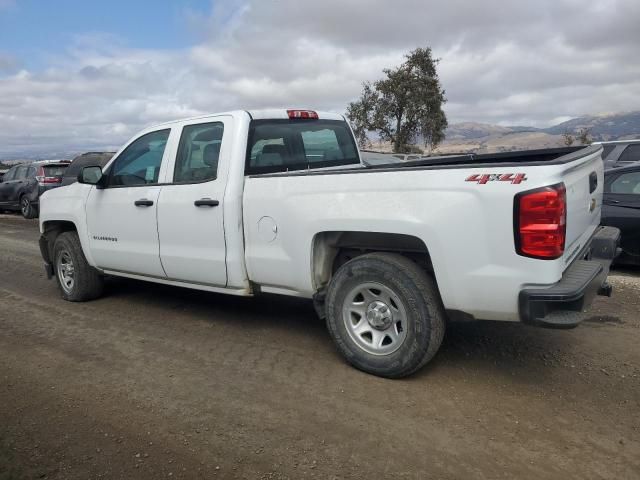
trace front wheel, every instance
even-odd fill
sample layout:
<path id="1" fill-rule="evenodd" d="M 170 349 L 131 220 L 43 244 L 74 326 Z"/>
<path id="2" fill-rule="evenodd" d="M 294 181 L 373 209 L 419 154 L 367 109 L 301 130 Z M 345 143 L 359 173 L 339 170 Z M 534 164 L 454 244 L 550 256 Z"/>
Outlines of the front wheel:
<path id="1" fill-rule="evenodd" d="M 20 208 L 22 216 L 26 219 L 32 219 L 37 216 L 37 212 L 36 208 L 29 199 L 26 195 L 23 195 L 20 200 Z"/>
<path id="2" fill-rule="evenodd" d="M 99 272 L 89 265 L 84 255 L 77 232 L 64 232 L 57 237 L 54 244 L 54 266 L 57 282 L 63 298 L 68 301 L 81 302 L 97 298 L 102 294 L 104 281 Z"/>
<path id="3" fill-rule="evenodd" d="M 350 364 L 365 372 L 388 378 L 399 378 L 412 374 L 426 364 L 435 354 L 441 345 L 445 330 L 445 312 L 434 280 L 416 264 L 407 258 L 397 254 L 385 253 L 373 253 L 360 256 L 346 263 L 336 272 L 329 285 L 326 300 L 327 326 L 338 349 Z"/>

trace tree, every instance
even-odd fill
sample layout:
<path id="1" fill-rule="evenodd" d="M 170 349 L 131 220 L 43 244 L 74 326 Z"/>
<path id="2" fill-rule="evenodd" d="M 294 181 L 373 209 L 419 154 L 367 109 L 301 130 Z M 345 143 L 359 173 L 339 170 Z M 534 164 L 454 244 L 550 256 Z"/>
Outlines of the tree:
<path id="1" fill-rule="evenodd" d="M 584 145 L 588 145 L 592 143 L 591 134 L 591 129 L 586 127 L 584 127 L 579 130 L 576 136 L 577 141 L 581 143 L 580 144 Z"/>
<path id="2" fill-rule="evenodd" d="M 433 59 L 431 48 L 418 48 L 406 55 L 406 62 L 394 69 L 384 69 L 385 78 L 372 83 L 366 81 L 359 100 L 350 103 L 347 109 L 347 116 L 351 122 L 360 147 L 365 147 L 370 143 L 367 134 L 372 131 L 377 132 L 381 139 L 392 143 L 393 151 L 397 153 L 408 153 L 420 136 L 424 144 L 431 152 L 445 137 L 445 130 L 448 124 L 442 106 L 446 101 L 445 92 L 441 87 L 436 67 L 441 59 Z"/>
<path id="3" fill-rule="evenodd" d="M 573 144 L 575 140 L 572 134 L 565 130 L 563 134 L 562 135 L 564 144 L 567 146 L 571 146 Z"/>

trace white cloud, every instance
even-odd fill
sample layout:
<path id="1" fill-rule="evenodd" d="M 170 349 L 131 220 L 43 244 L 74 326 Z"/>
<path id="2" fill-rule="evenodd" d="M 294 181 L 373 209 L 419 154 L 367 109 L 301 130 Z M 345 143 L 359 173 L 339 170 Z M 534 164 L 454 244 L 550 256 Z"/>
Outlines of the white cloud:
<path id="1" fill-rule="evenodd" d="M 209 15 L 187 12 L 187 22 L 202 38 L 195 47 L 181 50 L 142 50 L 124 47 L 125 43 L 109 35 L 78 34 L 63 56 L 57 55 L 43 72 L 19 70 L 20 60 L 0 53 L 0 155 L 25 150 L 116 146 L 142 126 L 175 118 L 236 108 L 299 106 L 343 112 L 348 102 L 358 97 L 362 81 L 378 79 L 383 68 L 399 64 L 404 53 L 418 46 L 432 46 L 436 55 L 443 58 L 438 70 L 449 101 L 445 107 L 451 121 L 484 121 L 493 123 L 546 125 L 558 119 L 587 113 L 640 109 L 640 62 L 635 58 L 640 39 L 640 3 L 635 0 L 541 0 L 537 2 L 515 2 L 506 0 L 450 1 L 446 3 L 422 0 L 390 1 L 341 0 L 253 2 L 217 2 Z"/>

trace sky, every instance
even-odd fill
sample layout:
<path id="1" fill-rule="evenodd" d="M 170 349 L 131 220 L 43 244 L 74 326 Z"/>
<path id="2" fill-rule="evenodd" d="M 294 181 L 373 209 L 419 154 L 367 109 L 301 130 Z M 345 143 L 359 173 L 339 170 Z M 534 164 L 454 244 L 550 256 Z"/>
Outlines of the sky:
<path id="1" fill-rule="evenodd" d="M 405 54 L 416 47 L 430 47 L 441 60 L 437 69 L 448 100 L 444 108 L 450 123 L 467 121 L 545 127 L 579 115 L 640 110 L 640 0 L 450 0 L 446 2 L 430 0 L 201 0 L 173 1 L 113 0 L 98 2 L 74 0 L 0 0 L 0 157 L 115 148 L 145 126 L 169 120 L 225 110 L 277 107 L 300 107 L 344 113 L 348 103 L 359 97 L 362 82 L 380 79 L 383 69 L 400 65 Z"/>

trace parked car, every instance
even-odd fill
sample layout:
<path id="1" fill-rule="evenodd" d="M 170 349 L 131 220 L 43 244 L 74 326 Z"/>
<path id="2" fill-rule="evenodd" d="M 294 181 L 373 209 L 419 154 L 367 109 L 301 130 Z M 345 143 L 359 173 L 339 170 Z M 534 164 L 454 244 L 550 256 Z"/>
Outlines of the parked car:
<path id="1" fill-rule="evenodd" d="M 61 186 L 65 186 L 76 182 L 78 175 L 83 168 L 90 165 L 103 167 L 112 157 L 115 152 L 88 152 L 75 157 L 65 171 L 62 179 Z"/>
<path id="2" fill-rule="evenodd" d="M 621 232 L 621 244 L 622 254 L 616 259 L 616 263 L 620 263 L 640 265 L 640 161 L 628 164 L 624 167 L 613 168 L 606 170 L 605 175 L 604 197 L 602 215 L 602 224 L 619 228 Z"/>
<path id="3" fill-rule="evenodd" d="M 311 298 L 341 354 L 355 367 L 376 375 L 395 378 L 411 374 L 428 362 L 441 346 L 447 319 L 508 321 L 563 328 L 577 326 L 594 295 L 611 293 L 606 278 L 618 244 L 619 230 L 599 226 L 604 178 L 600 146 L 490 155 L 434 157 L 391 165 L 363 166 L 350 126 L 342 115 L 304 110 L 238 111 L 166 123 L 146 129 L 129 141 L 105 167 L 85 166 L 77 183 L 43 194 L 40 219 L 40 247 L 48 277 L 55 277 L 64 300 L 85 301 L 101 296 L 105 274 L 246 297 L 268 293 Z"/>
<path id="4" fill-rule="evenodd" d="M 593 145 L 603 145 L 603 150 L 602 157 L 604 161 L 605 169 L 626 165 L 640 160 L 640 139 L 635 140 L 626 140 L 603 142 L 597 142 Z"/>
<path id="5" fill-rule="evenodd" d="M 39 199 L 44 192 L 60 186 L 63 174 L 70 162 L 60 161 L 43 161 L 17 165 L 8 170 L 0 183 L 0 209 L 13 210 L 19 210 L 26 219 L 35 218 L 38 214 Z"/>

